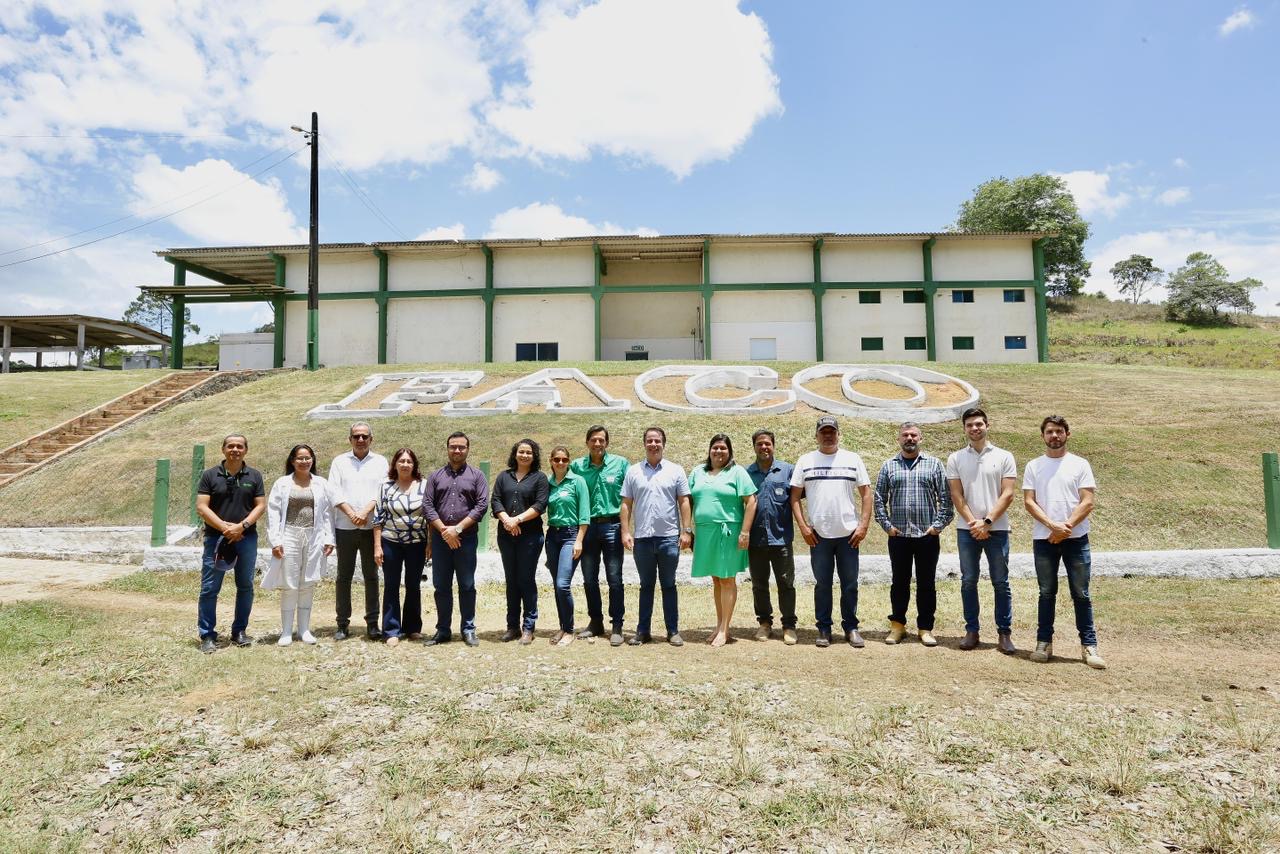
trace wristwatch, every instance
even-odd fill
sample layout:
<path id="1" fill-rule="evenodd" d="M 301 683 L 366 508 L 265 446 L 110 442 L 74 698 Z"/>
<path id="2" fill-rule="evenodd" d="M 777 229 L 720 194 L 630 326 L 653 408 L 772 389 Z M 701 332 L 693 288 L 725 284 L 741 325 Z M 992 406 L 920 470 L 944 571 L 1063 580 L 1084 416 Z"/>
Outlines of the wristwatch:
<path id="1" fill-rule="evenodd" d="M 982 521 L 989 527 L 993 525 L 993 521 L 988 517 L 984 517 Z"/>
<path id="2" fill-rule="evenodd" d="M 682 533 L 688 534 L 692 535 L 694 533 L 694 529 L 692 528 L 687 527 L 682 529 Z"/>
<path id="3" fill-rule="evenodd" d="M 461 525 L 454 525 L 453 527 L 454 535 L 461 536 L 463 532 Z"/>

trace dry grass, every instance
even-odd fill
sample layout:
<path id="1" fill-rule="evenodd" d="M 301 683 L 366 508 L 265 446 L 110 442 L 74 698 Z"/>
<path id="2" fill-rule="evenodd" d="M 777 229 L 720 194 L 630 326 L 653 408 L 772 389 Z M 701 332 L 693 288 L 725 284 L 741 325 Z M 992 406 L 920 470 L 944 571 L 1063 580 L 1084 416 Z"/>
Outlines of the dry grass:
<path id="1" fill-rule="evenodd" d="M 322 642 L 279 649 L 271 644 L 275 597 L 262 595 L 250 626 L 265 642 L 201 657 L 191 637 L 196 577 L 133 576 L 61 598 L 0 608 L 0 663 L 13 685 L 0 708 L 0 846 L 5 850 L 544 850 L 1132 850 L 1268 851 L 1280 844 L 1280 749 L 1274 730 L 1280 681 L 1278 582 L 1097 581 L 1096 608 L 1110 670 L 1098 673 L 1067 657 L 1042 666 L 992 651 L 958 652 L 958 589 L 942 585 L 938 650 L 918 646 L 815 649 L 808 629 L 797 647 L 749 641 L 751 616 L 745 588 L 736 615 L 740 642 L 715 651 L 700 643 L 713 619 L 707 590 L 680 590 L 689 646 L 616 649 L 583 641 L 559 650 L 546 644 L 554 608 L 544 588 L 539 641 L 532 647 L 499 644 L 501 589 L 481 589 L 480 649 L 331 641 L 331 586 L 322 585 L 316 611 Z M 1034 587 L 1017 582 L 1015 638 L 1028 647 Z M 860 610 L 870 631 L 888 603 L 885 586 L 866 586 Z M 1173 610 L 1193 637 L 1168 637 L 1165 618 Z M 807 590 L 801 597 L 801 624 L 812 618 Z M 1185 594 L 1213 607 L 1180 609 Z M 1249 635 L 1223 632 L 1231 623 L 1248 623 Z M 1073 648 L 1065 630 L 1058 651 Z"/>
<path id="2" fill-rule="evenodd" d="M 31 372 L 0 375 L 0 450 L 29 436 L 55 426 L 95 406 L 100 405 L 143 385 L 164 378 L 166 371 L 128 371 L 35 373 Z"/>

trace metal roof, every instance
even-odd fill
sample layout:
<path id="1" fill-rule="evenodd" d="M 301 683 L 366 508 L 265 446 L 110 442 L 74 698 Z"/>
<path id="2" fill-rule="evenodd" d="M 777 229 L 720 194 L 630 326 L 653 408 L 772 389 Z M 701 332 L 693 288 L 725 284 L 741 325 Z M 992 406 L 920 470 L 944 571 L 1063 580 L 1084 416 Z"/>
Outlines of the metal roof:
<path id="1" fill-rule="evenodd" d="M 11 350 L 29 350 L 54 347 L 77 347 L 78 327 L 85 326 L 85 347 L 133 346 L 171 343 L 171 337 L 139 324 L 99 317 L 76 315 L 0 315 L 0 327 L 7 326 L 11 329 Z"/>

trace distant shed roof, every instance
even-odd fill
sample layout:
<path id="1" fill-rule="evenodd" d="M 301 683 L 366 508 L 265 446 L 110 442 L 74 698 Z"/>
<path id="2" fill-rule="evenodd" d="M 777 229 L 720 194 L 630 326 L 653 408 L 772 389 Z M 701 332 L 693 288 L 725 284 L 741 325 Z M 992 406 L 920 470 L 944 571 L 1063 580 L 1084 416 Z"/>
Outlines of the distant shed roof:
<path id="1" fill-rule="evenodd" d="M 10 330 L 10 345 L 12 350 L 31 350 L 56 347 L 77 347 L 79 326 L 85 326 L 85 347 L 135 346 L 172 343 L 170 337 L 142 325 L 114 319 L 79 315 L 0 315 L 0 327 L 8 326 Z"/>

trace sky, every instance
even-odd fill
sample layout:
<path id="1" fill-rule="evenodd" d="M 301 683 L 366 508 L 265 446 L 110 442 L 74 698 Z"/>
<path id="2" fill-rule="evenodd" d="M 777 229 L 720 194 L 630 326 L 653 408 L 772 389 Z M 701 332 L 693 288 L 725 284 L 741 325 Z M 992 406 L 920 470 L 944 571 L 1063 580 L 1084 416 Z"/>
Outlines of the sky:
<path id="1" fill-rule="evenodd" d="M 1108 268 L 1136 252 L 1171 272 L 1193 251 L 1211 252 L 1236 280 L 1250 275 L 1265 283 L 1253 296 L 1259 312 L 1280 314 L 1280 115 L 1280 0 L 1228 3 L 1199 0 L 883 4 L 850 0 L 544 0 L 437 0 L 410 2 L 67 0 L 45 3 L 9 0 L 0 7 L 0 314 L 77 312 L 118 318 L 142 284 L 170 284 L 173 271 L 153 253 L 162 248 L 306 242 L 309 150 L 291 127 L 320 116 L 320 238 L 322 242 L 621 234 L 935 231 L 946 229 L 979 183 L 1045 171 L 1063 177 L 1091 226 L 1089 290 L 1116 294 Z M 245 331 L 271 319 L 266 305 L 194 307 L 202 334 Z"/>

